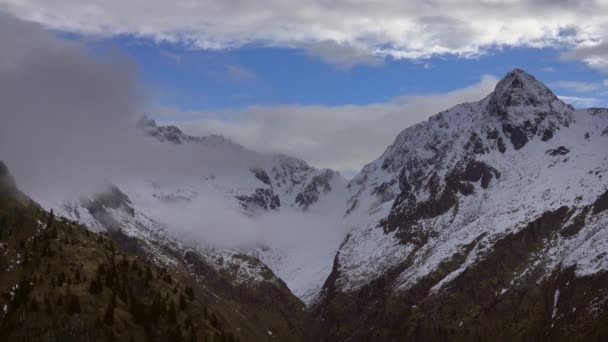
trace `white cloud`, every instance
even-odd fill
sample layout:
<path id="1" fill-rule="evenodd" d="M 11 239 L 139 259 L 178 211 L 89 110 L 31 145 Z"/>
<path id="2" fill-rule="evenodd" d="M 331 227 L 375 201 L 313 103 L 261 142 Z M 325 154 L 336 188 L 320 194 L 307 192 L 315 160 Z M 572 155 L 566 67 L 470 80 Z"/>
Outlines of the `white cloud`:
<path id="1" fill-rule="evenodd" d="M 308 47 L 306 50 L 309 55 L 320 58 L 321 60 L 342 70 L 348 70 L 357 65 L 380 66 L 383 61 L 380 57 L 366 50 L 346 45 L 342 45 L 330 42 L 326 42 L 324 43 L 314 44 Z"/>
<path id="2" fill-rule="evenodd" d="M 396 0 L 370 1 L 338 0 L 334 1 L 314 0 L 306 1 L 292 0 L 228 1 L 206 0 L 195 1 L 183 0 L 107 0 L 103 1 L 59 0 L 0 0 L 0 8 L 23 18 L 45 24 L 51 28 L 83 33 L 105 35 L 132 34 L 158 40 L 183 43 L 205 49 L 222 49 L 252 44 L 301 48 L 330 43 L 343 49 L 357 52 L 354 57 L 339 58 L 334 52 L 315 49 L 312 53 L 332 63 L 349 65 L 360 62 L 369 65 L 368 55 L 415 59 L 441 54 L 451 54 L 461 56 L 476 56 L 493 47 L 510 46 L 544 47 L 549 46 L 569 47 L 578 46 L 569 56 L 586 61 L 589 65 L 606 70 L 606 53 L 600 48 L 607 43 L 596 45 L 608 34 L 608 2 L 585 0 L 576 2 L 523 0 L 495 1 L 466 0 L 462 1 L 408 1 Z"/>
<path id="3" fill-rule="evenodd" d="M 556 72 L 555 68 L 550 66 L 548 67 L 544 67 L 540 69 L 540 71 L 550 73 Z"/>
<path id="4" fill-rule="evenodd" d="M 561 55 L 562 59 L 567 60 L 582 60 L 589 66 L 597 70 L 608 73 L 608 41 L 600 41 L 598 42 L 584 42 L 580 44 L 575 48 Z M 608 32 L 603 35 L 608 37 Z"/>
<path id="5" fill-rule="evenodd" d="M 245 82 L 254 80 L 258 76 L 253 71 L 241 66 L 229 64 L 225 66 L 226 74 L 230 80 L 241 82 Z"/>
<path id="6" fill-rule="evenodd" d="M 400 97 L 391 102 L 365 105 L 333 106 L 308 105 L 304 106 L 289 106 L 255 107 L 218 113 L 198 112 L 182 112 L 173 108 L 158 109 L 155 114 L 166 121 L 178 125 L 192 135 L 220 134 L 226 136 L 254 150 L 273 152 L 281 152 L 301 158 L 317 166 L 334 168 L 347 174 L 357 171 L 366 163 L 377 158 L 394 139 L 400 131 L 458 103 L 474 101 L 481 99 L 492 91 L 497 81 L 496 77 L 485 75 L 479 82 L 468 87 L 441 94 Z"/>
<path id="7" fill-rule="evenodd" d="M 548 86 L 555 88 L 563 89 L 572 91 L 580 93 L 586 93 L 595 91 L 600 89 L 603 85 L 600 83 L 594 82 L 572 81 L 558 81 L 554 82 L 548 83 Z"/>
<path id="8" fill-rule="evenodd" d="M 594 97 L 588 97 L 566 96 L 558 96 L 561 100 L 572 105 L 577 108 L 603 107 L 607 105 L 606 102 L 602 99 Z"/>

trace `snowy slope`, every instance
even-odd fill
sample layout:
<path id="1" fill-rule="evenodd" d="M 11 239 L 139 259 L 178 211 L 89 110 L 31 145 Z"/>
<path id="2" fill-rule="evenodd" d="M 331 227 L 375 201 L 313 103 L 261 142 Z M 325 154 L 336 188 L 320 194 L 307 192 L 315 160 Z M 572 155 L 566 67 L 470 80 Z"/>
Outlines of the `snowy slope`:
<path id="1" fill-rule="evenodd" d="M 312 300 L 331 271 L 334 255 L 346 233 L 341 222 L 347 181 L 338 172 L 328 169 L 319 170 L 296 158 L 283 155 L 270 155 L 253 152 L 221 136 L 195 137 L 186 135 L 174 126 L 159 126 L 152 120 L 143 117 L 137 124 L 147 135 L 150 143 L 161 148 L 174 148 L 176 153 L 217 153 L 221 157 L 210 160 L 233 160 L 229 165 L 209 165 L 197 172 L 184 172 L 185 177 L 163 177 L 147 179 L 115 179 L 106 191 L 75 201 L 60 203 L 44 203 L 59 214 L 81 222 L 98 231 L 119 230 L 125 234 L 147 242 L 148 253 L 159 262 L 170 266 L 175 252 L 183 253 L 189 249 L 196 250 L 207 262 L 219 271 L 234 270 L 234 282 L 263 281 L 266 265 L 289 286 L 292 292 L 307 301 Z M 251 259 L 243 258 L 244 253 L 262 261 L 251 264 Z M 171 254 L 164 250 L 163 246 L 171 246 Z"/>
<path id="2" fill-rule="evenodd" d="M 195 197 L 199 194 L 225 199 L 222 207 L 231 207 L 234 212 L 228 215 L 238 215 L 238 210 L 250 217 L 239 222 L 243 229 L 258 230 L 262 232 L 243 232 L 245 241 L 256 240 L 255 234 L 263 235 L 256 247 L 245 246 L 237 249 L 259 259 L 281 278 L 295 294 L 306 302 L 313 301 L 331 270 L 335 253 L 345 235 L 345 227 L 341 219 L 344 209 L 346 181 L 338 172 L 328 169 L 320 170 L 310 166 L 302 160 L 284 155 L 263 155 L 249 150 L 227 139 L 217 136 L 198 138 L 185 135 L 176 127 L 158 127 L 154 121 L 143 118 L 140 125 L 146 132 L 160 141 L 181 144 L 191 143 L 214 147 L 219 146 L 225 149 L 247 154 L 247 159 L 252 161 L 250 166 L 209 174 L 200 182 L 189 181 L 172 187 L 158 186 L 161 193 L 153 194 L 154 198 L 177 198 L 180 191 L 188 193 Z M 147 212 L 152 216 L 159 212 L 158 208 L 150 208 Z M 165 220 L 167 225 L 171 225 L 171 220 Z M 126 191 L 135 194 L 138 190 Z"/>
<path id="3" fill-rule="evenodd" d="M 576 110 L 562 102 L 547 88 L 525 72 L 516 69 L 499 82 L 494 92 L 480 102 L 458 105 L 402 132 L 380 158 L 366 166 L 350 183 L 349 214 L 364 218 L 339 251 L 336 283 L 344 291 L 355 290 L 398 266 L 404 270 L 394 280 L 394 288 L 407 289 L 457 254 L 466 256 L 460 267 L 435 285 L 434 290 L 438 290 L 487 254 L 501 237 L 516 232 L 545 213 L 565 206 L 572 209 L 571 220 L 582 210 L 589 207 L 608 189 L 608 179 L 603 177 L 608 169 L 608 110 Z M 536 256 L 536 261 L 521 273 L 537 269 L 547 274 L 560 265 L 575 265 L 577 274 L 587 274 L 606 269 L 608 260 L 606 238 L 608 222 L 607 212 L 588 218 L 582 230 L 573 236 L 560 236 Z"/>

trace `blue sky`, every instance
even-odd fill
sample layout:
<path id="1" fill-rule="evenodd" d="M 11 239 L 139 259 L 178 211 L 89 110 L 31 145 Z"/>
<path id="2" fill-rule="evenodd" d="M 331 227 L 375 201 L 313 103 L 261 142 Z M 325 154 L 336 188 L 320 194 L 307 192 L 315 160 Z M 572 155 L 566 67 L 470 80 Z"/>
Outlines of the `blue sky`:
<path id="1" fill-rule="evenodd" d="M 95 49 L 117 48 L 134 60 L 141 75 L 154 95 L 154 103 L 186 110 L 212 110 L 253 106 L 292 105 L 303 105 L 312 104 L 332 106 L 388 102 L 400 96 L 441 93 L 467 86 L 476 82 L 485 74 L 500 77 L 513 68 L 522 68 L 550 86 L 557 94 L 571 97 L 594 98 L 598 105 L 603 104 L 608 88 L 601 86 L 608 76 L 590 68 L 580 61 L 567 61 L 560 58 L 563 51 L 555 48 L 535 48 L 517 47 L 488 50 L 482 55 L 471 58 L 461 58 L 449 55 L 432 57 L 419 60 L 396 60 L 388 57 L 378 65 L 357 65 L 349 69 L 343 69 L 327 63 L 301 49 L 253 46 L 217 51 L 198 50 L 182 44 L 160 43 L 152 40 L 123 36 L 96 42 Z M 568 82 L 598 84 L 597 90 L 590 86 L 581 91 Z"/>

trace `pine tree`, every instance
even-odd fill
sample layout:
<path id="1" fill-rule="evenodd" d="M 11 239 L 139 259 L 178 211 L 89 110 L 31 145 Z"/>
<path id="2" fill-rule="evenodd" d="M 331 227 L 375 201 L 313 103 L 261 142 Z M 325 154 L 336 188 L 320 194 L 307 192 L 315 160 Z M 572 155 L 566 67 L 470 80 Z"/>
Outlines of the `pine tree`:
<path id="1" fill-rule="evenodd" d="M 57 230 L 54 225 L 50 228 L 47 228 L 49 232 L 49 238 L 52 239 L 56 239 L 58 235 Z"/>
<path id="2" fill-rule="evenodd" d="M 67 312 L 70 314 L 74 314 L 79 313 L 81 312 L 81 308 L 78 296 L 74 295 L 76 294 L 68 294 L 67 297 Z"/>
<path id="3" fill-rule="evenodd" d="M 111 269 L 107 275 L 105 279 L 106 286 L 110 288 L 112 288 L 112 287 L 114 283 L 114 279 L 116 274 L 114 269 Z"/>
<path id="4" fill-rule="evenodd" d="M 75 283 L 79 283 L 81 279 L 80 267 L 77 267 L 75 271 L 74 277 Z"/>
<path id="5" fill-rule="evenodd" d="M 194 329 L 191 329 L 189 335 L 189 339 L 188 337 L 189 342 L 197 342 L 198 340 L 195 332 Z"/>
<path id="6" fill-rule="evenodd" d="M 39 308 L 38 302 L 36 298 L 37 297 L 33 297 L 30 303 L 29 307 L 29 311 L 32 312 L 38 312 Z"/>
<path id="7" fill-rule="evenodd" d="M 179 307 L 181 311 L 184 311 L 186 309 L 187 305 L 185 299 L 185 298 L 182 292 L 180 292 L 179 299 Z"/>
<path id="8" fill-rule="evenodd" d="M 101 281 L 98 276 L 97 278 L 92 279 L 92 280 L 89 287 L 89 292 L 92 294 L 98 294 L 102 292 L 102 286 Z"/>
<path id="9" fill-rule="evenodd" d="M 52 208 L 51 210 L 48 217 L 47 222 L 47 229 L 51 228 L 53 226 L 54 218 L 54 213 Z"/>
<path id="10" fill-rule="evenodd" d="M 127 290 L 125 285 L 124 282 L 120 288 L 119 297 L 122 301 L 126 303 L 128 300 Z"/>
<path id="11" fill-rule="evenodd" d="M 25 252 L 24 255 L 24 257 L 21 263 L 23 267 L 24 267 L 28 266 L 29 262 L 29 256 L 27 252 Z"/>
<path id="12" fill-rule="evenodd" d="M 140 324 L 144 322 L 146 317 L 145 316 L 144 308 L 143 307 L 141 303 L 135 297 L 131 297 L 130 308 L 131 313 L 133 317 L 134 322 L 138 324 Z"/>
<path id="13" fill-rule="evenodd" d="M 155 323 L 157 322 L 158 318 L 163 312 L 163 307 L 161 301 L 161 300 L 158 294 L 155 294 L 153 300 L 152 304 L 149 311 L 151 320 Z"/>
<path id="14" fill-rule="evenodd" d="M 176 310 L 175 305 L 172 299 L 169 302 L 169 304 L 167 312 L 167 316 L 169 323 L 175 323 L 176 321 Z"/>
<path id="15" fill-rule="evenodd" d="M 108 305 L 104 314 L 104 323 L 107 325 L 113 325 L 114 321 L 114 311 L 116 303 L 115 295 L 113 293 L 109 304 Z"/>
<path id="16" fill-rule="evenodd" d="M 122 272 L 124 272 L 128 270 L 128 261 L 125 254 L 123 254 L 119 265 L 121 269 Z"/>
<path id="17" fill-rule="evenodd" d="M 209 320 L 213 327 L 219 330 L 220 330 L 219 321 L 215 313 L 210 313 L 209 316 Z"/>
<path id="18" fill-rule="evenodd" d="M 56 283 L 57 281 L 58 286 L 62 286 L 66 281 L 66 277 L 64 272 L 62 271 L 58 274 L 57 278 Z"/>
<path id="19" fill-rule="evenodd" d="M 185 288 L 185 292 L 191 302 L 194 298 L 194 293 L 192 287 L 188 286 Z"/>
<path id="20" fill-rule="evenodd" d="M 51 306 L 51 302 L 47 296 L 45 294 L 44 299 L 44 313 L 45 311 L 47 315 L 51 315 L 53 312 L 53 307 Z"/>
<path id="21" fill-rule="evenodd" d="M 29 280 L 25 278 L 23 278 L 18 284 L 18 286 L 16 290 L 12 299 L 12 304 L 11 308 L 13 309 L 17 309 L 19 307 L 23 304 L 27 304 L 27 298 L 30 292 L 31 288 Z"/>

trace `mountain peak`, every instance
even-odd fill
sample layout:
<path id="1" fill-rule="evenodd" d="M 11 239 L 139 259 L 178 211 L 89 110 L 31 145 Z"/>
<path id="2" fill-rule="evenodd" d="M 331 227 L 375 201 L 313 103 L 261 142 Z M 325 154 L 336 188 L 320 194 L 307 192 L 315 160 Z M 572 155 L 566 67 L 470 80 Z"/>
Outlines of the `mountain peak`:
<path id="1" fill-rule="evenodd" d="M 520 69 L 513 69 L 501 80 L 497 84 L 494 91 L 488 98 L 485 109 L 485 113 L 490 116 L 497 117 L 501 123 L 506 136 L 516 140 L 513 145 L 519 150 L 531 138 L 535 135 L 541 135 L 543 142 L 552 138 L 554 132 L 563 126 L 568 126 L 574 119 L 574 107 L 563 102 L 548 88 L 533 76 Z"/>
<path id="2" fill-rule="evenodd" d="M 179 128 L 177 126 L 169 125 L 166 126 L 158 125 L 156 121 L 144 115 L 137 121 L 136 126 L 146 134 L 162 142 L 168 142 L 179 145 L 189 143 L 196 143 L 203 144 L 207 146 L 222 147 L 227 147 L 239 150 L 244 150 L 245 148 L 228 138 L 221 135 L 213 134 L 205 136 L 192 136 L 185 133 Z"/>
<path id="3" fill-rule="evenodd" d="M 493 98 L 500 107 L 504 109 L 519 107 L 551 107 L 553 102 L 557 102 L 562 103 L 553 92 L 533 76 L 520 69 L 513 69 L 501 80 L 497 84 L 493 94 Z"/>

